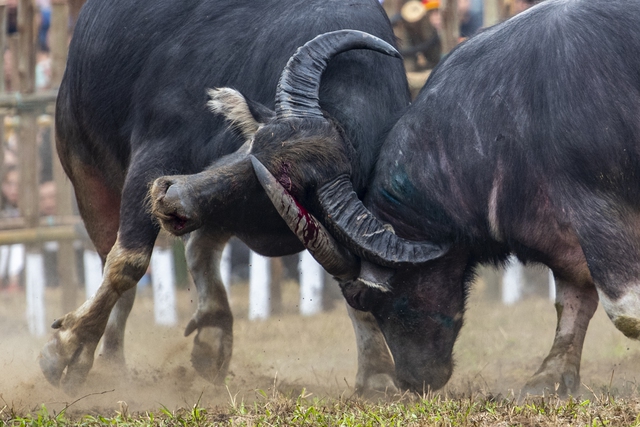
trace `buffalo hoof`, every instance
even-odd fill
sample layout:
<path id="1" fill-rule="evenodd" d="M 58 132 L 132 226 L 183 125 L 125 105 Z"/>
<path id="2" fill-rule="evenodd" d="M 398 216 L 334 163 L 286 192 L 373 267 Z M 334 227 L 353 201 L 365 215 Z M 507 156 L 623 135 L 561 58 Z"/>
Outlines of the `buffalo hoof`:
<path id="1" fill-rule="evenodd" d="M 190 335 L 193 331 L 197 329 L 197 333 L 194 339 L 194 345 L 191 356 L 192 365 L 198 374 L 207 380 L 217 385 L 224 384 L 228 370 L 232 354 L 233 340 L 232 328 L 230 322 L 217 322 L 224 325 L 216 326 L 206 323 L 206 317 L 199 321 L 195 318 L 191 320 L 185 331 L 185 336 Z"/>
<path id="2" fill-rule="evenodd" d="M 61 387 L 69 394 L 73 394 L 86 378 L 93 365 L 94 355 L 98 340 L 94 342 L 90 339 L 81 339 L 71 327 L 76 323 L 73 314 L 68 314 L 63 319 L 55 321 L 52 327 L 57 330 L 41 352 L 39 359 L 40 367 L 46 379 L 54 386 Z"/>
<path id="3" fill-rule="evenodd" d="M 562 397 L 566 397 L 574 393 L 578 390 L 580 383 L 580 378 L 577 369 L 570 369 L 565 371 L 547 370 L 539 371 L 528 381 L 522 391 L 522 395 L 540 396 L 557 395 Z"/>

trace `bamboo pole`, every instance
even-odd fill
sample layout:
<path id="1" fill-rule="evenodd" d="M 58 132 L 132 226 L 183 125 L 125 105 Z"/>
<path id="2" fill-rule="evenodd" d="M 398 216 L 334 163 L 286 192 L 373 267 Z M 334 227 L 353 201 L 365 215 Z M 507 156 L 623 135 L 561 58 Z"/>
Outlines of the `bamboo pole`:
<path id="1" fill-rule="evenodd" d="M 64 314 L 75 309 L 77 305 L 78 291 L 79 284 L 77 275 L 76 264 L 76 255 L 72 240 L 66 239 L 59 242 L 57 262 L 57 272 L 62 289 L 62 309 Z M 57 215 L 61 215 L 69 217 L 73 214 L 73 208 L 72 191 L 70 183 L 57 156 L 54 153 L 53 164 L 53 175 L 56 186 L 56 197 Z M 78 233 L 74 233 L 75 237 L 78 238 Z"/>
<path id="2" fill-rule="evenodd" d="M 505 19 L 504 14 L 504 0 L 484 0 L 483 11 L 483 26 L 488 27 L 496 24 L 500 22 Z"/>
<path id="3" fill-rule="evenodd" d="M 17 92 L 0 94 L 0 109 L 13 109 L 19 112 L 24 111 L 37 110 L 41 112 L 45 111 L 47 104 L 55 103 L 57 95 L 57 90 L 50 90 L 36 93 L 19 93 Z"/>
<path id="4" fill-rule="evenodd" d="M 37 243 L 42 243 L 47 241 L 70 240 L 74 240 L 82 236 L 82 232 L 75 226 L 67 225 L 63 226 L 39 227 L 0 231 L 0 245 L 8 245 L 18 243 L 32 244 Z"/>
<path id="5" fill-rule="evenodd" d="M 52 0 L 52 14 L 50 32 L 51 61 L 52 65 L 51 88 L 59 88 L 67 61 L 69 7 L 66 0 Z M 75 251 L 71 240 L 59 241 L 57 264 L 57 271 L 62 289 L 62 310 L 65 314 L 75 309 L 77 305 L 79 280 L 77 276 Z M 56 187 L 56 197 L 57 215 L 69 216 L 73 215 L 73 207 L 72 188 L 55 151 L 52 158 L 53 170 L 53 175 Z M 55 126 L 52 130 L 52 138 L 55 138 Z"/>
<path id="6" fill-rule="evenodd" d="M 20 176 L 20 192 L 19 207 L 23 218 L 27 227 L 37 227 L 39 220 L 39 188 L 38 153 L 36 141 L 37 135 L 37 125 L 36 116 L 31 112 L 25 112 L 21 116 L 19 136 L 18 153 Z"/>
<path id="7" fill-rule="evenodd" d="M 458 44 L 459 32 L 458 1 L 456 0 L 440 0 L 440 7 L 442 23 L 442 32 L 441 36 L 442 48 L 442 53 L 445 54 L 449 52 Z"/>
<path id="8" fill-rule="evenodd" d="M 66 0 L 52 0 L 51 24 L 49 37 L 51 52 L 51 87 L 55 89 L 59 87 L 65 69 L 68 49 L 68 32 L 69 10 L 68 4 Z"/>
<path id="9" fill-rule="evenodd" d="M 21 214 L 28 228 L 36 228 L 39 220 L 39 177 L 37 135 L 37 118 L 35 109 L 24 109 L 20 116 L 20 122 L 18 152 L 19 172 L 20 176 L 19 207 Z M 18 68 L 19 82 L 17 86 L 22 96 L 34 93 L 35 89 L 36 48 L 35 15 L 35 5 L 33 0 L 18 0 Z M 38 335 L 44 331 L 43 317 L 42 293 L 44 286 L 43 258 L 41 253 L 42 243 L 31 242 L 25 243 L 25 267 L 24 276 L 25 290 L 27 297 L 27 313 L 39 313 L 38 317 L 29 317 L 30 330 Z"/>
<path id="10" fill-rule="evenodd" d="M 0 70 L 2 70 L 2 75 L 0 78 L 0 95 L 6 91 L 5 82 L 5 53 L 7 46 L 7 9 L 6 0 L 0 0 Z M 3 149 L 0 149 L 0 180 L 4 175 L 4 163 L 5 159 L 4 146 L 5 131 L 4 124 L 4 115 L 0 113 L 0 145 Z"/>
<path id="11" fill-rule="evenodd" d="M 14 34 L 8 37 L 8 42 L 9 54 L 11 58 L 10 78 L 9 80 L 10 86 L 8 89 L 11 91 L 17 91 L 19 88 L 19 38 L 18 34 Z"/>
<path id="12" fill-rule="evenodd" d="M 24 94 L 35 92 L 36 43 L 34 18 L 35 16 L 35 6 L 33 0 L 19 0 L 18 7 L 19 54 L 18 59 L 19 86 L 20 92 Z"/>
<path id="13" fill-rule="evenodd" d="M 6 0 L 0 0 L 0 53 L 2 53 L 0 56 L 0 70 L 2 70 L 2 78 L 0 78 L 0 93 L 4 93 L 6 89 L 5 86 L 4 67 L 5 69 L 4 53 L 6 49 L 7 45 L 7 11 Z M 0 135 L 4 135 L 2 132 Z"/>
<path id="14" fill-rule="evenodd" d="M 39 219 L 39 227 L 64 226 L 75 226 L 83 224 L 81 220 L 77 215 L 62 216 L 57 214 L 57 216 L 42 218 Z M 8 218 L 0 218 L 0 233 L 5 230 L 14 230 L 23 228 L 27 228 L 25 219 L 20 217 L 10 217 Z"/>

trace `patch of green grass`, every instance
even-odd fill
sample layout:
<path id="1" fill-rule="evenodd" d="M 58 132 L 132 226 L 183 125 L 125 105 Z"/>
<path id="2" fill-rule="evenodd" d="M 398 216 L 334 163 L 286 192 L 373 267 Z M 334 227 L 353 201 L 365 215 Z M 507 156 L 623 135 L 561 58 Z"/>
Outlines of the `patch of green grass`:
<path id="1" fill-rule="evenodd" d="M 128 413 L 126 402 L 120 402 L 120 410 L 113 416 L 91 415 L 67 415 L 67 408 L 59 413 L 50 413 L 44 405 L 31 412 L 20 414 L 6 406 L 0 410 L 0 427 L 120 426 L 125 427 L 152 426 L 169 427 L 230 426 L 338 426 L 342 427 L 369 426 L 409 427 L 416 426 L 572 426 L 640 426 L 640 398 L 618 399 L 607 395 L 596 397 L 592 400 L 560 399 L 555 396 L 528 398 L 521 402 L 513 399 L 482 396 L 449 398 L 437 395 L 419 397 L 407 396 L 393 400 L 375 402 L 358 399 L 316 399 L 304 391 L 298 396 L 285 396 L 276 392 L 271 395 L 258 390 L 259 400 L 250 405 L 239 402 L 231 395 L 228 406 L 209 408 L 200 407 L 199 401 L 191 407 L 172 411 L 162 405 L 156 412 Z"/>

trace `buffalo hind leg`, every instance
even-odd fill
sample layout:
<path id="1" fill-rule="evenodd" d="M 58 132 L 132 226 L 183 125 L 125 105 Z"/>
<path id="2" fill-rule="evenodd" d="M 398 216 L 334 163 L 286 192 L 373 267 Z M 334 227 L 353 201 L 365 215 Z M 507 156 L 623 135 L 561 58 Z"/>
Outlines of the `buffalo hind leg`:
<path id="1" fill-rule="evenodd" d="M 607 210 L 590 222 L 584 221 L 584 225 L 581 229 L 582 245 L 602 306 L 615 327 L 627 337 L 633 339 L 640 339 L 640 212 L 636 211 L 634 207 L 610 203 L 606 205 Z"/>
<path id="2" fill-rule="evenodd" d="M 368 396 L 383 393 L 396 393 L 398 390 L 395 384 L 395 366 L 385 340 L 374 317 L 371 313 L 357 310 L 346 304 L 348 313 L 353 325 L 356 339 L 358 358 L 358 368 L 356 378 L 356 390 L 359 394 Z"/>
<path id="3" fill-rule="evenodd" d="M 595 287 L 591 284 L 577 286 L 562 280 L 556 277 L 556 309 L 558 320 L 554 341 L 551 350 L 534 376 L 528 381 L 523 390 L 525 394 L 539 395 L 556 393 L 563 396 L 577 392 L 580 383 L 580 364 L 583 344 L 589 322 L 598 306 L 598 297 Z"/>
<path id="4" fill-rule="evenodd" d="M 204 378 L 216 384 L 224 384 L 232 354 L 233 340 L 233 319 L 226 291 L 220 275 L 220 263 L 222 252 L 229 236 L 214 234 L 208 234 L 204 229 L 199 229 L 189 234 L 186 246 L 186 255 L 188 266 L 197 289 L 198 297 L 197 309 L 185 330 L 185 337 L 196 331 L 191 358 L 194 369 Z"/>

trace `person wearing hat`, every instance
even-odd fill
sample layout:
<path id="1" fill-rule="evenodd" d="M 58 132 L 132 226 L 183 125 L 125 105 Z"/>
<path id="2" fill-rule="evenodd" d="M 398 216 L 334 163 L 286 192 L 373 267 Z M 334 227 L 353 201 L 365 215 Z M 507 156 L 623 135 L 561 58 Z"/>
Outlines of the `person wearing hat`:
<path id="1" fill-rule="evenodd" d="M 428 20 L 435 29 L 439 32 L 441 29 L 440 0 L 423 0 L 422 2 L 426 11 Z"/>
<path id="2" fill-rule="evenodd" d="M 441 55 L 441 47 L 438 33 L 440 29 L 440 23 L 439 0 L 409 0 L 401 7 L 401 14 L 405 35 L 403 38 L 406 44 L 400 50 L 405 59 L 408 71 L 418 71 L 433 68 L 439 60 Z"/>

